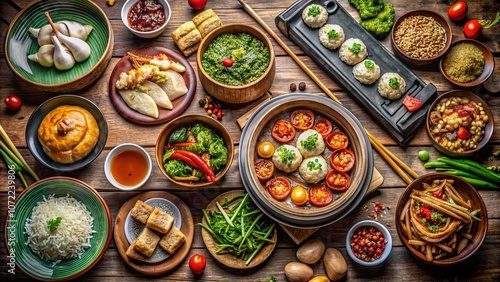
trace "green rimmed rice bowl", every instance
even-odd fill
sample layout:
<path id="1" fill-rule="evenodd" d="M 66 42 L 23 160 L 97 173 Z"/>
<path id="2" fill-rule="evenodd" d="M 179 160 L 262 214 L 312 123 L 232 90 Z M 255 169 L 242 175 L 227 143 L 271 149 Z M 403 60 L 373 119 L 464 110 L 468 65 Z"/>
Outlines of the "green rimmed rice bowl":
<path id="1" fill-rule="evenodd" d="M 114 41 L 113 31 L 110 23 L 103 10 L 92 1 L 74 0 L 60 1 L 48 0 L 46 1 L 33 1 L 20 11 L 11 22 L 5 38 L 4 49 L 6 60 L 9 67 L 16 75 L 26 82 L 36 87 L 37 90 L 60 93 L 77 91 L 87 86 L 97 79 L 106 68 L 111 58 Z M 44 12 L 49 12 L 51 17 L 54 22 L 65 20 L 78 22 L 83 25 L 91 25 L 93 29 L 86 41 L 91 49 L 90 57 L 83 62 L 77 63 L 71 69 L 64 71 L 57 70 L 54 66 L 50 67 L 43 67 L 38 63 L 28 59 L 28 55 L 35 54 L 40 47 L 35 39 L 29 32 L 29 27 L 40 28 L 49 23 Z"/>
<path id="2" fill-rule="evenodd" d="M 14 254 L 16 265 L 27 274 L 35 279 L 53 281 L 73 279 L 83 274 L 93 267 L 104 255 L 110 242 L 112 226 L 110 211 L 106 203 L 96 190 L 82 181 L 67 177 L 52 177 L 36 182 L 17 196 L 13 210 L 9 207 L 5 224 L 4 235 L 8 255 Z M 39 258 L 26 243 L 29 238 L 25 231 L 26 220 L 32 217 L 33 210 L 39 202 L 46 200 L 51 194 L 56 198 L 63 197 L 68 195 L 85 205 L 93 218 L 93 234 L 90 240 L 90 247 L 83 252 L 79 258 L 64 259 L 56 264 Z"/>

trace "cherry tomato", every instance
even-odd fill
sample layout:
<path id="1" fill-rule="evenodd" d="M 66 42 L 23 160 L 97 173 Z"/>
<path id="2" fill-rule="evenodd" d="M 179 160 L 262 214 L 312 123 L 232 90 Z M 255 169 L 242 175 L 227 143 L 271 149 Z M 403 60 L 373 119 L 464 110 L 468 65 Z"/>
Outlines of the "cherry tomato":
<path id="1" fill-rule="evenodd" d="M 289 121 L 282 119 L 276 121 L 272 129 L 272 137 L 276 140 L 281 143 L 288 143 L 295 138 L 296 132 L 295 128 L 292 125 Z"/>
<path id="2" fill-rule="evenodd" d="M 5 103 L 9 109 L 14 111 L 18 110 L 21 106 L 22 105 L 21 100 L 20 98 L 14 95 L 8 97 L 4 100 L 5 102 Z"/>
<path id="3" fill-rule="evenodd" d="M 323 139 L 326 139 L 328 135 L 332 132 L 333 128 L 332 124 L 329 120 L 325 119 L 322 119 L 318 120 L 315 126 L 315 130 L 319 133 L 320 133 Z"/>
<path id="4" fill-rule="evenodd" d="M 326 139 L 326 143 L 327 147 L 334 151 L 339 149 L 343 149 L 348 147 L 349 142 L 348 138 L 346 134 L 340 131 L 334 131 L 329 134 Z"/>
<path id="5" fill-rule="evenodd" d="M 348 149 L 340 149 L 333 152 L 330 157 L 330 163 L 332 167 L 338 171 L 342 172 L 346 172 L 350 171 L 353 167 L 355 163 L 355 157 L 354 152 Z"/>
<path id="6" fill-rule="evenodd" d="M 232 59 L 230 58 L 226 58 L 222 60 L 222 64 L 226 67 L 231 67 L 233 64 L 234 63 Z"/>
<path id="7" fill-rule="evenodd" d="M 290 196 L 293 203 L 298 206 L 301 206 L 307 203 L 309 196 L 308 198 L 308 194 L 305 188 L 299 185 L 293 188 Z"/>
<path id="8" fill-rule="evenodd" d="M 207 2 L 207 0 L 188 0 L 188 4 L 194 9 L 196 10 L 200 10 L 204 8 Z"/>
<path id="9" fill-rule="evenodd" d="M 420 100 L 409 95 L 406 95 L 402 103 L 410 112 L 412 112 L 418 109 L 422 106 L 422 102 Z"/>
<path id="10" fill-rule="evenodd" d="M 449 19 L 453 21 L 457 21 L 461 20 L 466 16 L 468 9 L 466 2 L 462 1 L 458 1 L 449 8 L 448 13 Z"/>
<path id="11" fill-rule="evenodd" d="M 254 161 L 254 166 L 257 177 L 259 181 L 264 182 L 268 180 L 273 176 L 274 170 L 274 165 L 271 161 L 264 159 L 258 159 Z"/>
<path id="12" fill-rule="evenodd" d="M 328 173 L 326 177 L 326 183 L 328 187 L 335 191 L 342 192 L 346 191 L 349 187 L 350 183 L 350 178 L 346 173 L 338 171 L 331 169 Z"/>
<path id="13" fill-rule="evenodd" d="M 465 127 L 460 127 L 457 132 L 458 139 L 459 138 L 463 140 L 470 138 L 471 134 L 467 128 Z"/>
<path id="14" fill-rule="evenodd" d="M 327 188 L 326 185 L 318 185 L 310 187 L 309 188 L 309 196 L 311 204 L 322 207 L 323 206 L 325 206 L 329 204 L 333 201 L 333 194 L 331 190 L 332 189 Z"/>
<path id="15" fill-rule="evenodd" d="M 189 266 L 191 270 L 194 274 L 202 274 L 206 266 L 206 258 L 202 255 L 200 254 L 196 254 L 192 256 L 189 261 Z"/>
<path id="16" fill-rule="evenodd" d="M 475 20 L 470 20 L 467 22 L 466 23 L 463 28 L 464 35 L 468 38 L 474 39 L 478 37 L 483 27 L 481 23 L 478 20 L 474 19 Z"/>
<path id="17" fill-rule="evenodd" d="M 258 146 L 257 154 L 262 158 L 270 158 L 274 154 L 274 150 L 275 150 L 274 146 L 271 142 L 267 141 L 263 142 Z"/>
<path id="18" fill-rule="evenodd" d="M 266 187 L 273 198 L 277 200 L 282 200 L 286 198 L 290 194 L 291 190 L 291 185 L 290 183 L 286 178 L 282 177 L 276 177 L 267 182 Z"/>
<path id="19" fill-rule="evenodd" d="M 313 127 L 314 123 L 315 116 L 313 112 L 309 110 L 294 110 L 290 115 L 290 120 L 293 126 L 298 129 L 303 130 L 309 129 Z"/>

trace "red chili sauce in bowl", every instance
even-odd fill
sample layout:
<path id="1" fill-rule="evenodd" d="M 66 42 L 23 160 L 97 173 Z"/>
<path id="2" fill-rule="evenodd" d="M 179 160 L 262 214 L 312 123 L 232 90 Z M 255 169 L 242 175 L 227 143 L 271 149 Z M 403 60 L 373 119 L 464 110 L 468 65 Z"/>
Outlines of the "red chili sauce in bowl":
<path id="1" fill-rule="evenodd" d="M 383 233 L 374 227 L 368 226 L 363 226 L 355 231 L 351 239 L 351 246 L 354 256 L 362 260 L 367 262 L 371 262 L 379 258 L 382 254 L 385 248 L 386 240 L 384 237 Z"/>
<path id="2" fill-rule="evenodd" d="M 141 0 L 134 4 L 128 13 L 128 21 L 131 28 L 138 31 L 143 32 L 152 31 L 157 29 L 161 27 L 166 21 L 166 17 L 163 5 L 157 0 Z"/>

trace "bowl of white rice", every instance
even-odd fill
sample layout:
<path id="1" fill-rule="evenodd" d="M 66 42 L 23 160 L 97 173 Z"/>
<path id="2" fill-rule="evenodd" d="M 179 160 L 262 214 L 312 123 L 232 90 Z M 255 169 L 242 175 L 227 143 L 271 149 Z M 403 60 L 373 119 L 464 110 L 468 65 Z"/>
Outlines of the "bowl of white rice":
<path id="1" fill-rule="evenodd" d="M 94 266 L 103 256 L 110 242 L 112 225 L 110 211 L 105 201 L 94 188 L 79 180 L 68 177 L 53 177 L 44 179 L 33 184 L 19 195 L 15 202 L 15 209 L 9 210 L 5 224 L 5 240 L 8 253 L 15 252 L 17 266 L 31 277 L 42 280 L 66 280 L 78 277 Z"/>

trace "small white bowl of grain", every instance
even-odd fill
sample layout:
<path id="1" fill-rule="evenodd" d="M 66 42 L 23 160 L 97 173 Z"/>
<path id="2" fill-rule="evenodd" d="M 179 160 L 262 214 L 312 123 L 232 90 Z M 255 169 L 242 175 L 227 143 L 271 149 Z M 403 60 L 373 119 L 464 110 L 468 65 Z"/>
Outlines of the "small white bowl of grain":
<path id="1" fill-rule="evenodd" d="M 477 40 L 469 39 L 462 39 L 453 43 L 447 53 L 442 58 L 439 65 L 440 70 L 444 77 L 450 82 L 458 86 L 466 88 L 474 87 L 483 83 L 491 76 L 495 68 L 495 61 L 492 53 L 487 46 Z"/>
<path id="2" fill-rule="evenodd" d="M 427 65 L 437 61 L 446 53 L 450 46 L 452 41 L 452 32 L 449 24 L 445 18 L 439 14 L 428 10 L 415 10 L 407 13 L 398 18 L 394 25 L 391 34 L 391 43 L 394 53 L 405 62 L 416 66 Z"/>

